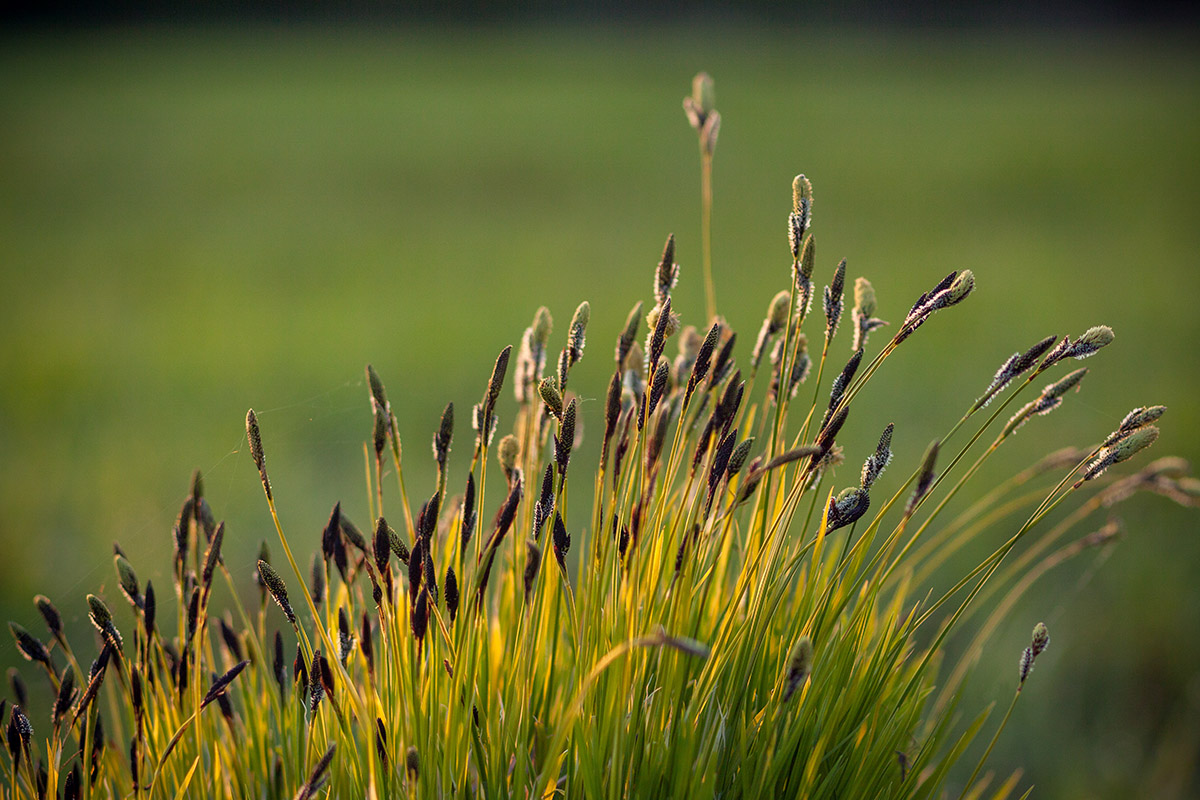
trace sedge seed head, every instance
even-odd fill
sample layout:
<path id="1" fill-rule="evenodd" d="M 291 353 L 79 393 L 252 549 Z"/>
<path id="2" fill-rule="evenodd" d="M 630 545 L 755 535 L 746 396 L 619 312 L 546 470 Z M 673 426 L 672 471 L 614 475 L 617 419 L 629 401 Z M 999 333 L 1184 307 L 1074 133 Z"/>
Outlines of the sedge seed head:
<path id="1" fill-rule="evenodd" d="M 296 617 L 289 601 L 286 586 L 276 571 L 265 561 L 260 559 L 257 563 L 258 572 L 263 584 L 283 611 L 289 622 L 296 625 Z"/>

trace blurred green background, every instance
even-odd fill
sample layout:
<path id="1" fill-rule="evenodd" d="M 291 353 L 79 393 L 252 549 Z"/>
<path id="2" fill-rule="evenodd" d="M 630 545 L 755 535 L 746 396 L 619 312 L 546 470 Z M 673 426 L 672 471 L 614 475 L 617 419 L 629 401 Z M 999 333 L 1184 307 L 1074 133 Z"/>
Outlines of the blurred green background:
<path id="1" fill-rule="evenodd" d="M 312 548 L 333 502 L 366 519 L 361 446 L 371 429 L 363 365 L 375 364 L 399 414 L 410 493 L 427 493 L 433 473 L 428 444 L 443 404 L 452 400 L 460 413 L 455 482 L 465 477 L 469 413 L 502 346 L 516 343 L 540 303 L 552 309 L 558 342 L 578 301 L 592 304 L 588 351 L 574 379 L 594 445 L 613 341 L 631 305 L 650 296 L 652 271 L 668 231 L 677 234 L 682 275 L 675 302 L 687 322 L 702 326 L 697 146 L 679 105 L 698 69 L 714 74 L 723 121 L 715 165 L 714 260 L 719 305 L 748 350 L 770 297 L 788 285 L 786 229 L 792 175 L 803 171 L 814 181 L 818 278 L 823 285 L 841 256 L 876 285 L 882 317 L 898 323 L 916 297 L 952 268 L 976 271 L 977 294 L 924 327 L 871 383 L 845 433 L 847 484 L 886 421 L 897 423 L 891 489 L 983 389 L 1001 360 L 1042 337 L 1109 323 L 1118 335 L 1062 410 L 1028 425 L 980 477 L 976 492 L 1057 447 L 1098 441 L 1135 405 L 1169 405 L 1153 455 L 1200 456 L 1196 410 L 1200 228 L 1200 60 L 1189 35 L 875 33 L 658 26 L 636 30 L 534 28 L 439 32 L 429 29 L 127 29 L 6 35 L 0 45 L 0 418 L 0 616 L 41 631 L 30 597 L 46 592 L 76 625 L 85 625 L 84 593 L 114 586 L 110 541 L 119 540 L 143 578 L 169 581 L 170 527 L 194 468 L 202 469 L 216 514 L 228 521 L 227 559 L 247 580 L 259 540 L 275 538 L 242 432 L 246 408 L 257 409 L 284 527 Z M 963 712 L 1010 697 L 1018 656 L 1037 620 L 1049 623 L 1053 641 L 992 762 L 1003 774 L 1020 765 L 1038 797 L 1186 797 L 1200 791 L 1200 605 L 1197 512 L 1142 497 L 1118 509 L 1129 532 L 1109 558 L 1088 555 L 1043 579 L 991 642 Z M 6 635 L 0 667 L 20 661 Z M 850 353 L 847 333 L 835 344 L 838 363 Z"/>

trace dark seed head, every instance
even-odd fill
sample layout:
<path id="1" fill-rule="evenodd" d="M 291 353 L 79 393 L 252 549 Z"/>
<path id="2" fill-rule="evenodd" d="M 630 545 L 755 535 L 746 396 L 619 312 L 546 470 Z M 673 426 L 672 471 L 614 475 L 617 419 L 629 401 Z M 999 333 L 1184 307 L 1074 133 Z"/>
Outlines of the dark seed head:
<path id="1" fill-rule="evenodd" d="M 536 543 L 531 540 L 526 542 L 527 554 L 527 558 L 524 573 L 524 596 L 526 604 L 528 604 L 530 595 L 540 567 L 541 559 L 541 550 Z"/>
<path id="2" fill-rule="evenodd" d="M 318 554 L 314 552 L 310 567 L 310 585 L 312 597 L 315 606 L 319 607 L 323 603 L 326 587 L 326 581 L 324 565 L 324 561 Z"/>
<path id="3" fill-rule="evenodd" d="M 631 311 L 627 318 L 624 328 L 618 339 L 615 356 L 618 372 L 622 372 L 625 368 L 625 362 L 630 350 L 636 339 L 639 325 L 643 311 L 643 304 L 640 300 Z"/>
<path id="4" fill-rule="evenodd" d="M 61 640 L 63 635 L 61 615 L 52 602 L 45 595 L 37 595 L 34 599 L 36 605 L 46 624 L 48 629 L 54 638 Z"/>
<path id="5" fill-rule="evenodd" d="M 272 567 L 266 561 L 258 560 L 258 572 L 265 586 L 284 613 L 290 623 L 296 625 L 296 618 L 289 601 L 286 588 L 282 580 Z"/>
<path id="6" fill-rule="evenodd" d="M 340 501 L 333 508 L 327 523 L 322 533 L 322 553 L 325 560 L 333 557 L 335 550 L 336 540 L 340 533 L 341 522 L 340 521 Z M 269 561 L 269 558 L 264 558 L 260 554 L 260 558 Z"/>
<path id="7" fill-rule="evenodd" d="M 143 600 L 143 617 L 146 630 L 148 634 L 153 634 L 155 630 L 156 614 L 156 598 L 151 580 L 147 580 L 145 593 Z"/>
<path id="8" fill-rule="evenodd" d="M 14 622 L 9 622 L 9 629 L 16 642 L 18 649 L 26 660 L 42 663 L 48 666 L 52 666 L 49 652 L 43 643 L 31 634 L 23 627 Z"/>
<path id="9" fill-rule="evenodd" d="M 553 532 L 553 545 L 556 558 L 561 568 L 565 569 L 565 558 L 569 550 L 571 542 L 570 534 L 567 531 L 560 512 L 556 513 Z"/>
<path id="10" fill-rule="evenodd" d="M 74 702 L 77 693 L 75 689 L 75 676 L 74 671 L 69 664 L 64 669 L 60 677 L 60 687 L 52 711 L 52 725 L 57 730 L 65 716 Z M 137 713 L 141 701 L 134 706 Z M 140 679 L 138 685 L 140 689 Z M 138 696 L 140 699 L 140 690 Z M 135 675 L 139 674 L 135 671 Z"/>
<path id="11" fill-rule="evenodd" d="M 475 480 L 471 472 L 468 477 L 462 505 L 462 519 L 460 533 L 461 542 L 464 550 L 473 534 L 476 520 L 476 497 Z"/>
<path id="12" fill-rule="evenodd" d="M 445 580 L 445 600 L 451 623 L 453 623 L 457 614 L 459 603 L 459 589 L 455 572 L 452 566 L 448 566 Z"/>
<path id="13" fill-rule="evenodd" d="M 262 445 L 260 430 L 255 412 L 251 409 L 247 411 L 246 422 L 247 437 L 252 458 L 260 474 L 260 478 L 263 484 L 264 490 L 268 499 L 272 498 L 271 488 L 265 468 L 265 456 Z"/>
<path id="14" fill-rule="evenodd" d="M 224 674 L 218 678 L 213 682 L 201 703 L 201 708 L 205 707 L 223 695 L 228 687 L 238 676 L 245 668 L 249 664 L 249 660 L 242 660 Z"/>
<path id="15" fill-rule="evenodd" d="M 308 779 L 295 796 L 295 800 L 311 800 L 318 795 L 328 781 L 327 773 L 336 749 L 336 743 L 332 743 L 324 755 L 314 768 Z"/>
<path id="16" fill-rule="evenodd" d="M 376 566 L 381 574 L 388 571 L 391 551 L 391 538 L 389 534 L 390 529 L 385 518 L 381 516 L 377 519 L 373 536 L 373 552 Z"/>
<path id="17" fill-rule="evenodd" d="M 14 667 L 10 667 L 7 672 L 8 677 L 13 697 L 16 701 L 17 707 L 28 706 L 28 697 L 26 685 L 20 675 L 19 671 Z"/>
<path id="18" fill-rule="evenodd" d="M 428 620 L 428 597 L 427 593 L 422 591 L 418 595 L 417 599 L 412 608 L 411 615 L 411 627 L 414 638 L 420 643 L 422 643 L 426 632 Z"/>
<path id="19" fill-rule="evenodd" d="M 341 531 L 345 540 L 354 546 L 365 555 L 369 555 L 370 551 L 364 536 L 354 523 L 344 514 L 340 514 L 339 518 Z"/>
<path id="20" fill-rule="evenodd" d="M 376 720 L 376 738 L 375 736 L 376 751 L 380 762 L 386 767 L 389 762 L 387 746 L 387 738 L 386 729 L 382 719 L 377 717 Z"/>
<path id="21" fill-rule="evenodd" d="M 119 654 L 122 650 L 122 639 L 120 634 L 113 622 L 111 614 L 106 605 L 96 595 L 88 594 L 87 599 L 89 607 L 89 617 L 92 623 L 101 634 L 105 641 Z"/>
<path id="22" fill-rule="evenodd" d="M 555 458 L 558 469 L 560 475 L 565 475 L 574 443 L 577 411 L 577 401 L 573 398 L 563 413 L 559 433 L 555 440 Z"/>
<path id="23" fill-rule="evenodd" d="M 220 633 L 224 646 L 233 661 L 237 662 L 242 660 L 242 642 L 235 630 L 223 618 L 218 619 Z"/>
<path id="24" fill-rule="evenodd" d="M 309 678 L 308 684 L 309 696 L 309 710 L 314 712 L 318 709 L 320 702 L 325 696 L 325 688 L 321 676 L 321 668 L 320 661 L 322 657 L 320 651 L 316 650 L 308 672 Z"/>
<path id="25" fill-rule="evenodd" d="M 435 434 L 433 442 L 433 450 L 436 462 L 441 468 L 445 467 L 453 435 L 454 415 L 453 403 L 448 403 L 442 414 L 438 430 Z"/>
<path id="26" fill-rule="evenodd" d="M 140 608 L 142 603 L 137 576 L 132 566 L 123 554 L 114 554 L 114 565 L 116 569 L 121 590 L 128 601 L 135 608 Z"/>
<path id="27" fill-rule="evenodd" d="M 201 582 L 206 590 L 210 587 L 215 569 L 221 558 L 221 549 L 225 528 L 224 522 L 220 522 L 215 529 L 206 553 L 202 573 Z"/>
<path id="28" fill-rule="evenodd" d="M 368 669 L 370 673 L 374 673 L 373 644 L 370 619 L 367 613 L 363 612 L 360 629 L 359 645 L 368 665 Z"/>

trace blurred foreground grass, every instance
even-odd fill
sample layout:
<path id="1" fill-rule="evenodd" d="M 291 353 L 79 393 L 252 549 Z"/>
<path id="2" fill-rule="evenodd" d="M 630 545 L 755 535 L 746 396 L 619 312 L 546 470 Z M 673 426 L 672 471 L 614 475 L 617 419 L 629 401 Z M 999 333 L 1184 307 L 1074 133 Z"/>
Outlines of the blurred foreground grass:
<path id="1" fill-rule="evenodd" d="M 119 31 L 5 38 L 0 50 L 0 413 L 0 616 L 36 627 L 30 596 L 43 591 L 79 623 L 84 592 L 113 582 L 109 542 L 118 539 L 147 578 L 168 574 L 171 524 L 194 467 L 204 471 L 217 515 L 228 520 L 227 560 L 249 580 L 258 541 L 272 533 L 241 425 L 247 406 L 259 411 L 284 524 L 312 547 L 335 500 L 365 518 L 361 443 L 371 430 L 363 367 L 370 360 L 386 380 L 401 422 L 410 492 L 419 496 L 433 481 L 427 446 L 444 402 L 455 401 L 464 424 L 501 346 L 516 342 L 539 304 L 549 305 L 561 336 L 578 300 L 592 302 L 589 350 L 572 382 L 587 400 L 601 397 L 610 369 L 611 344 L 632 303 L 646 296 L 665 234 L 675 232 L 683 275 L 675 299 L 687 322 L 702 326 L 697 147 L 678 104 L 699 68 L 714 74 L 723 122 L 715 163 L 714 264 L 719 306 L 749 348 L 768 301 L 789 280 L 785 229 L 792 175 L 803 170 L 814 182 L 819 286 L 841 256 L 876 285 L 882 317 L 898 323 L 916 296 L 951 269 L 974 269 L 979 289 L 967 304 L 926 327 L 880 375 L 843 436 L 848 454 L 866 452 L 884 421 L 895 421 L 897 462 L 907 468 L 974 400 L 1004 357 L 1042 337 L 1109 323 L 1118 334 L 1067 408 L 1019 436 L 978 485 L 1001 479 L 1052 447 L 1095 442 L 1137 404 L 1169 405 L 1156 455 L 1200 456 L 1197 343 L 1200 62 L 1185 39 L 787 35 L 748 30 L 538 31 L 443 34 L 260 30 L 249 32 Z M 1130 532 L 1105 564 L 1092 556 L 1046 577 L 995 639 L 965 711 L 1009 693 L 1020 650 L 1037 620 L 1050 622 L 1055 644 L 1039 667 L 1037 697 L 1013 719 L 994 764 L 1026 765 L 1041 797 L 1184 795 L 1196 790 L 1200 731 L 1200 594 L 1193 577 L 1200 553 L 1195 516 L 1152 497 L 1120 510 Z M 599 404 L 584 402 L 584 425 L 599 430 Z M 5 641 L 0 665 L 18 660 Z M 464 474 L 462 444 L 451 475 Z"/>

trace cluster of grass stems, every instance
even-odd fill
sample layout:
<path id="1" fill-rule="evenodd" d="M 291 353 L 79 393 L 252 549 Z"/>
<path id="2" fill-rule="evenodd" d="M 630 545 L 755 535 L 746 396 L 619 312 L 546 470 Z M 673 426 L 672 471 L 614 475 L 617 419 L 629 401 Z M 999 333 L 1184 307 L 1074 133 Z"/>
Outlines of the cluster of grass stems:
<path id="1" fill-rule="evenodd" d="M 467 481 L 457 493 L 447 485 L 455 409 L 448 405 L 433 438 L 436 491 L 426 499 L 407 496 L 398 423 L 381 379 L 367 367 L 372 424 L 364 449 L 367 495 L 361 528 L 342 505 L 333 508 L 311 562 L 302 563 L 292 545 L 315 538 L 280 527 L 258 419 L 249 411 L 246 432 L 279 540 L 261 547 L 256 601 L 246 606 L 220 554 L 225 534 L 196 475 L 174 525 L 173 619 L 160 618 L 154 585 L 140 585 L 130 558 L 116 549 L 117 597 L 86 599 L 97 634 L 90 664 L 68 640 L 53 602 L 36 598 L 50 638 L 10 624 L 19 651 L 44 672 L 34 688 L 53 704 L 49 719 L 29 720 L 25 682 L 13 677 L 14 705 L 0 701 L 6 735 L 2 798 L 106 798 L 515 797 L 1006 797 L 1018 789 L 1019 770 L 997 779 L 986 762 L 1048 637 L 1040 624 L 1014 671 L 1014 699 L 968 779 L 950 774 L 988 723 L 990 708 L 966 718 L 958 706 L 961 689 L 988 638 L 1032 582 L 1057 564 L 1116 537 L 1116 524 L 1069 539 L 1092 515 L 1144 489 L 1193 505 L 1199 492 L 1181 459 L 1165 458 L 1118 479 L 1104 472 L 1154 441 L 1162 407 L 1137 408 L 1101 443 L 1053 452 L 951 517 L 943 512 L 987 460 L 1027 422 L 1056 408 L 1086 371 L 1051 373 L 1067 359 L 1088 357 L 1113 339 L 1103 325 L 1074 338 L 1049 337 L 1007 359 L 980 396 L 889 493 L 875 483 L 891 459 L 892 424 L 854 418 L 854 401 L 906 340 L 936 314 L 967 299 L 975 283 L 970 271 L 952 272 L 920 297 L 879 350 L 867 342 L 882 326 L 872 285 L 858 278 L 850 318 L 844 320 L 846 265 L 839 262 L 815 314 L 811 184 L 798 175 L 787 230 L 793 265 L 750 350 L 715 313 L 703 329 L 683 325 L 670 297 L 678 275 L 671 238 L 653 275 L 653 306 L 635 305 L 617 339 L 613 375 L 591 428 L 602 438 L 598 465 L 571 460 L 584 418 L 569 377 L 584 352 L 590 308 L 579 305 L 555 362 L 550 313 L 542 307 L 516 349 L 503 348 L 471 417 Z M 685 107 L 701 139 L 706 264 L 716 126 L 710 80 L 701 75 Z M 928 590 L 935 571 L 957 549 L 982 541 L 992 551 L 941 594 Z M 870 453 L 844 454 L 837 437 L 848 423 L 878 428 L 880 444 Z M 499 401 L 506 384 L 516 393 L 515 413 L 498 441 Z M 954 663 L 944 663 L 952 634 L 971 636 Z M 851 347 L 834 351 L 835 334 L 848 327 Z M 866 459 L 849 482 L 837 465 Z M 209 613 L 215 590 L 228 607 Z M 1072 510 L 1040 523 L 1069 500 Z"/>

